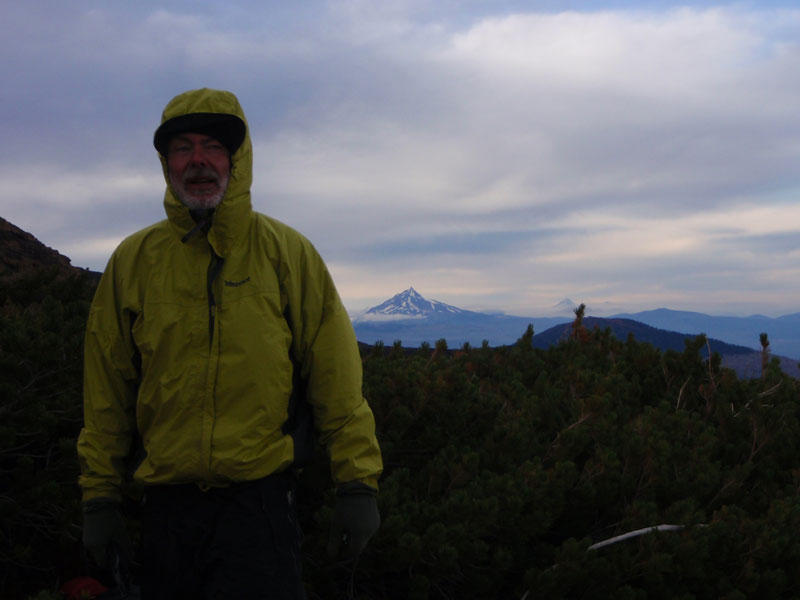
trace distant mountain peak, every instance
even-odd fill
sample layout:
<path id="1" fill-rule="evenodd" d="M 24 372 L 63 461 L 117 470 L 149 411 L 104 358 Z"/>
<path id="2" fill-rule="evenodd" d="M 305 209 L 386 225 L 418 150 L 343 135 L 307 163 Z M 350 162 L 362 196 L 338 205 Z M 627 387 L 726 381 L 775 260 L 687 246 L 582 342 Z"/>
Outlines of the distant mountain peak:
<path id="1" fill-rule="evenodd" d="M 568 297 L 563 299 L 554 305 L 551 310 L 554 314 L 569 315 L 573 314 L 578 305 Z"/>
<path id="2" fill-rule="evenodd" d="M 470 312 L 435 300 L 429 300 L 425 298 L 411 286 L 381 304 L 367 310 L 365 315 L 404 318 L 424 317 L 434 315 L 447 315 L 466 314 Z"/>

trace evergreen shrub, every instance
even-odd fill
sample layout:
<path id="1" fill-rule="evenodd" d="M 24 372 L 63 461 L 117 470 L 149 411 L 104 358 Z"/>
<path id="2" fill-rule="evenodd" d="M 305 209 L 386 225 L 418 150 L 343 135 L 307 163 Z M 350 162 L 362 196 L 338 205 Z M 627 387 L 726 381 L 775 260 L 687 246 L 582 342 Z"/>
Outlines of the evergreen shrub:
<path id="1" fill-rule="evenodd" d="M 75 575 L 81 567 L 79 492 L 76 485 L 78 471 L 75 445 L 82 421 L 81 391 L 84 329 L 94 285 L 86 273 L 77 272 L 68 274 L 56 269 L 39 269 L 13 277 L 0 278 L 0 598 L 23 598 L 46 586 L 55 589 L 57 582 Z"/>
<path id="2" fill-rule="evenodd" d="M 364 353 L 365 391 L 375 414 L 386 467 L 379 498 L 383 526 L 355 568 L 309 570 L 311 598 L 415 599 L 440 598 L 800 598 L 800 461 L 797 381 L 782 373 L 775 359 L 760 380 L 738 380 L 733 371 L 721 368 L 718 354 L 704 360 L 707 341 L 703 335 L 686 344 L 685 352 L 661 351 L 633 339 L 617 340 L 607 331 L 584 331 L 579 323 L 570 338 L 547 350 L 531 348 L 532 328 L 514 346 L 470 348 L 430 353 L 429 346 L 416 353 L 387 352 L 380 346 Z M 591 545 L 622 534 L 665 524 L 682 526 L 669 531 L 654 531 L 595 549 Z M 323 564 L 320 545 L 311 544 L 310 561 Z"/>
<path id="3" fill-rule="evenodd" d="M 578 322 L 567 339 L 547 350 L 533 349 L 531 328 L 512 346 L 449 349 L 444 339 L 410 352 L 399 342 L 364 349 L 364 393 L 373 408 L 385 464 L 379 497 L 383 526 L 356 564 L 331 564 L 325 553 L 328 521 L 335 499 L 324 462 L 305 469 L 299 481 L 307 588 L 311 599 L 558 598 L 800 598 L 800 487 L 798 382 L 780 371 L 779 361 L 766 362 L 761 379 L 740 380 L 714 356 L 704 359 L 707 342 L 703 335 L 687 343 L 684 352 L 658 350 L 633 339 L 618 340 L 607 331 L 588 331 Z M 82 574 L 75 442 L 81 425 L 82 340 L 92 286 L 88 279 L 38 274 L 0 285 L 0 597 L 15 600 L 54 592 L 64 580 Z M 680 528 L 650 532 L 597 548 L 598 542 L 667 523 Z"/>

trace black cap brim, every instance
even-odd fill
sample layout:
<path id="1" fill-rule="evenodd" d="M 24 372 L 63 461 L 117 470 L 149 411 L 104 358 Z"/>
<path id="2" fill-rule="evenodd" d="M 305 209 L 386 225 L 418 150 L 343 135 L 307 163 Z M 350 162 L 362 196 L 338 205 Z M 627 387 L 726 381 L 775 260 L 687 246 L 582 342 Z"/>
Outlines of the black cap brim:
<path id="1" fill-rule="evenodd" d="M 154 146 L 162 156 L 166 156 L 170 139 L 175 135 L 182 133 L 198 133 L 212 137 L 224 145 L 229 151 L 232 156 L 245 139 L 246 127 L 242 119 L 234 115 L 221 113 L 191 113 L 166 120 L 156 131 L 154 137 Z"/>

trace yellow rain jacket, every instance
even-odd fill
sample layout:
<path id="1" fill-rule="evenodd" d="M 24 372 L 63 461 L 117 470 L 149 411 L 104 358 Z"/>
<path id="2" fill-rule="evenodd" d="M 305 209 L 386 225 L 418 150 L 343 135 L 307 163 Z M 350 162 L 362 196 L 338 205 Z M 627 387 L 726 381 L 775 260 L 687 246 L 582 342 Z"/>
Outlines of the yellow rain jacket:
<path id="1" fill-rule="evenodd" d="M 119 499 L 130 457 L 140 440 L 144 455 L 135 467 L 134 480 L 145 485 L 194 482 L 205 488 L 258 478 L 287 469 L 308 452 L 303 406 L 309 406 L 318 438 L 327 447 L 335 483 L 360 481 L 376 489 L 382 466 L 372 413 L 361 392 L 361 363 L 353 328 L 325 265 L 310 242 L 288 226 L 252 210 L 250 194 L 252 175 L 252 150 L 249 132 L 233 156 L 229 186 L 207 233 L 197 229 L 188 209 L 178 200 L 169 183 L 165 156 L 160 156 L 167 184 L 164 204 L 168 218 L 126 238 L 115 250 L 101 279 L 90 312 L 85 339 L 84 424 L 78 441 L 83 501 L 99 497 Z M 198 112 L 232 114 L 247 122 L 235 95 L 203 88 L 177 96 L 165 109 L 161 123 L 177 116 Z"/>

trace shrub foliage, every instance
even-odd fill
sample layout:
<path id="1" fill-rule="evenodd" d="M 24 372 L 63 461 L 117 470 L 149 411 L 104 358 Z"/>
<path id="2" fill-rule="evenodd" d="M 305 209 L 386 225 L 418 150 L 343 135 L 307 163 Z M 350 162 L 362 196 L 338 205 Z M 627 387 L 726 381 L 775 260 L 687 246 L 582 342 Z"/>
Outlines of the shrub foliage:
<path id="1" fill-rule="evenodd" d="M 383 524 L 356 565 L 331 564 L 325 553 L 328 520 L 334 500 L 323 464 L 306 470 L 301 477 L 301 518 L 305 533 L 305 573 L 310 598 L 418 599 L 435 598 L 779 598 L 800 596 L 800 492 L 798 384 L 771 361 L 760 379 L 741 380 L 720 365 L 719 357 L 702 358 L 707 341 L 700 335 L 681 352 L 661 351 L 632 339 L 618 340 L 607 331 L 587 331 L 577 319 L 569 338 L 545 351 L 531 347 L 531 327 L 513 346 L 448 349 L 445 339 L 410 352 L 398 341 L 390 347 L 378 344 L 364 351 L 364 392 L 374 411 L 385 464 L 379 501 Z M 79 557 L 80 518 L 74 445 L 80 426 L 81 344 L 91 285 L 83 279 L 39 276 L 0 287 L 0 466 L 3 484 L 0 493 L 0 597 L 23 598 L 82 573 Z M 623 534 L 664 524 L 681 528 L 651 532 L 597 548 L 592 545 Z"/>
<path id="2" fill-rule="evenodd" d="M 766 368 L 763 380 L 738 380 L 732 371 L 721 369 L 718 355 L 703 360 L 707 343 L 702 335 L 686 345 L 684 352 L 662 352 L 632 339 L 620 342 L 607 331 L 584 331 L 578 321 L 570 338 L 546 351 L 531 348 L 531 328 L 512 347 L 468 348 L 442 354 L 422 348 L 413 355 L 379 349 L 365 354 L 365 392 L 375 413 L 386 466 L 379 499 L 384 524 L 339 597 L 376 598 L 778 598 L 800 596 L 800 544 L 796 536 L 800 522 L 798 382 L 780 372 L 777 360 Z M 663 524 L 680 525 L 682 529 L 652 532 L 592 550 L 591 545 L 618 535 Z M 313 572 L 313 591 L 321 598 L 335 596 L 335 578 Z"/>
<path id="3" fill-rule="evenodd" d="M 67 274 L 54 268 L 30 271 L 21 276 L 0 278 L 0 598 L 15 598 L 68 577 L 80 568 L 80 517 L 75 444 L 82 422 L 81 392 L 83 335 L 93 288 L 87 274 L 78 272 Z"/>

